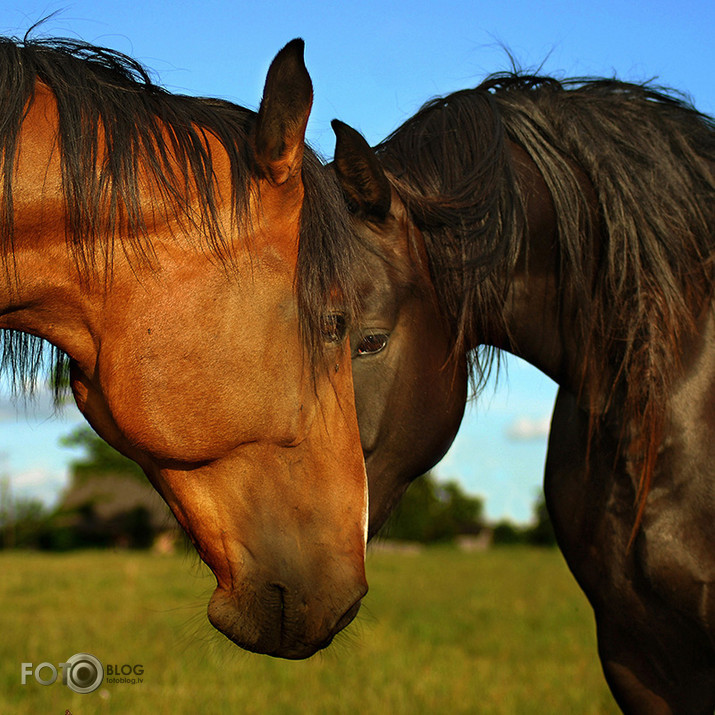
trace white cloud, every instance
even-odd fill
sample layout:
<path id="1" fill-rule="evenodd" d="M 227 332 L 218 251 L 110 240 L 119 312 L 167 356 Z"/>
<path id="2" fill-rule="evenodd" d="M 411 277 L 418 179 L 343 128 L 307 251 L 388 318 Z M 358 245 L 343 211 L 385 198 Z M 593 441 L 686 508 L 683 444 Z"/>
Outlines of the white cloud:
<path id="1" fill-rule="evenodd" d="M 10 486 L 13 495 L 25 498 L 34 498 L 42 500 L 46 505 L 50 505 L 56 501 L 60 492 L 67 486 L 68 479 L 66 475 L 40 468 L 32 468 L 22 472 L 11 474 L 9 478 Z"/>
<path id="2" fill-rule="evenodd" d="M 521 416 L 513 420 L 508 426 L 506 430 L 506 436 L 511 441 L 521 441 L 544 440 L 549 436 L 551 418 L 549 414 L 538 418 L 534 418 L 526 416 Z"/>
<path id="3" fill-rule="evenodd" d="M 24 472 L 12 475 L 11 480 L 13 487 L 20 489 L 32 489 L 45 486 L 52 482 L 52 476 L 47 471 L 40 469 L 31 469 Z"/>

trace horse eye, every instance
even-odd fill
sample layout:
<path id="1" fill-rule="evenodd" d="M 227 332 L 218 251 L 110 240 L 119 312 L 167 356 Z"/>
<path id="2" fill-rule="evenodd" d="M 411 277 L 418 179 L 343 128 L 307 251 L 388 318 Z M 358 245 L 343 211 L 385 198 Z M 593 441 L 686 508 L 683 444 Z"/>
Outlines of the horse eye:
<path id="1" fill-rule="evenodd" d="M 388 335 L 384 334 L 371 334 L 363 337 L 356 349 L 356 355 L 370 355 L 379 353 L 386 347 L 388 340 Z"/>
<path id="2" fill-rule="evenodd" d="M 343 341 L 347 332 L 347 323 L 344 315 L 338 313 L 323 315 L 322 324 L 322 331 L 323 337 L 326 342 L 339 343 Z"/>

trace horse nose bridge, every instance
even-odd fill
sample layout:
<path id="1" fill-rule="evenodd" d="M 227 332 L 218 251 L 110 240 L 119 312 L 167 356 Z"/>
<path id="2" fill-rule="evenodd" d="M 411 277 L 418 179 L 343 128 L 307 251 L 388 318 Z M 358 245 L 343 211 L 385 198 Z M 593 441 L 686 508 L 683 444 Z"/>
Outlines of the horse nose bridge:
<path id="1" fill-rule="evenodd" d="M 248 589 L 257 593 L 261 599 L 271 602 L 277 594 L 295 609 L 308 608 L 311 602 L 329 604 L 352 603 L 363 596 L 367 588 L 365 569 L 365 545 L 361 529 L 349 523 L 337 523 L 327 518 L 322 520 L 318 511 L 306 517 L 297 506 L 291 505 L 277 514 L 269 512 L 252 513 L 242 520 L 241 527 L 231 536 L 224 530 L 217 550 L 206 559 L 216 576 L 219 587 L 231 592 L 239 594 Z"/>
<path id="2" fill-rule="evenodd" d="M 367 508 L 367 478 L 358 439 L 351 442 L 342 434 L 337 434 L 333 443 L 317 421 L 305 440 L 292 446 L 255 443 L 240 446 L 232 458 L 242 474 L 237 488 L 250 506 L 251 516 L 244 515 L 247 530 L 254 530 L 257 539 L 272 542 L 275 551 L 305 552 L 309 543 L 312 549 L 329 548 L 336 553 L 365 549 L 364 521 Z"/>
<path id="3" fill-rule="evenodd" d="M 366 584 L 364 561 L 364 545 L 342 533 L 329 534 L 325 532 L 297 529 L 279 530 L 264 534 L 259 544 L 260 551 L 253 551 L 252 558 L 260 564 L 260 577 L 268 587 L 277 589 L 287 596 L 298 599 L 306 599 L 322 594 L 321 597 L 329 597 L 331 593 L 338 593 L 347 597 L 355 590 L 361 590 Z"/>
<path id="4" fill-rule="evenodd" d="M 253 579 L 260 570 L 263 581 L 289 585 L 307 583 L 314 589 L 325 583 L 329 589 L 341 582 L 351 583 L 364 580 L 366 481 L 363 463 L 353 464 L 347 458 L 341 465 L 334 455 L 322 455 L 304 444 L 289 448 L 256 443 L 243 445 L 227 457 L 193 470 L 162 470 L 156 484 L 181 523 L 191 536 L 202 558 L 213 571 L 220 586 L 229 590 L 237 589 L 247 573 Z"/>

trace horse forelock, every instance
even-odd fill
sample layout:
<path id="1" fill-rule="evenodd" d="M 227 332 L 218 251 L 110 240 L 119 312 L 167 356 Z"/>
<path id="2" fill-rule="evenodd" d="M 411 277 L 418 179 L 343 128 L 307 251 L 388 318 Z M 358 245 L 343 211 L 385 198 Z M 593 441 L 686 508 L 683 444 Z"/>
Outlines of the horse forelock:
<path id="1" fill-rule="evenodd" d="M 377 147 L 383 165 L 396 177 L 393 184 L 423 232 L 442 308 L 452 324 L 457 348 L 479 345 L 505 329 L 502 312 L 505 293 L 520 251 L 528 248 L 525 205 L 506 139 L 520 146 L 536 164 L 548 188 L 557 223 L 560 293 L 574 301 L 569 309 L 579 312 L 578 343 L 584 346 L 582 389 L 593 397 L 593 429 L 605 405 L 620 403 L 624 435 L 628 433 L 629 458 L 640 483 L 636 524 L 640 522 L 665 424 L 664 416 L 684 339 L 694 332 L 697 315 L 712 298 L 715 249 L 713 227 L 715 199 L 715 123 L 669 90 L 606 79 L 558 80 L 513 74 L 491 76 L 480 87 L 433 100 Z M 470 355 L 477 382 L 482 381 L 498 351 Z"/>
<path id="2" fill-rule="evenodd" d="M 155 84 L 144 66 L 119 52 L 67 39 L 0 39 L 0 96 L 3 100 L 0 134 L 2 201 L 0 205 L 0 247 L 8 276 L 12 276 L 13 234 L 13 176 L 21 126 L 36 96 L 37 81 L 48 88 L 56 104 L 63 192 L 66 209 L 67 242 L 81 276 L 93 276 L 99 259 L 108 268 L 120 233 L 122 249 L 131 259 L 151 261 L 153 253 L 141 206 L 147 176 L 167 215 L 198 237 L 197 250 L 206 251 L 230 268 L 234 235 L 251 234 L 249 203 L 257 195 L 249 189 L 256 176 L 250 137 L 256 113 L 223 100 L 174 95 Z M 302 174 L 305 197 L 302 207 L 296 285 L 301 330 L 313 365 L 322 356 L 324 345 L 323 313 L 334 295 L 340 296 L 338 308 L 351 314 L 355 301 L 352 273 L 347 267 L 352 260 L 352 233 L 348 230 L 346 211 L 339 189 L 314 152 L 306 146 Z M 3 365 L 18 376 L 16 383 L 22 387 L 32 384 L 43 359 L 34 339 L 7 330 L 3 338 L 4 352 Z M 231 182 L 232 220 L 229 237 L 218 211 L 221 192 L 216 173 L 217 149 L 227 154 Z M 53 370 L 59 376 L 67 371 L 62 359 Z"/>
<path id="3" fill-rule="evenodd" d="M 296 284 L 302 333 L 314 366 L 322 365 L 325 354 L 325 316 L 329 313 L 338 313 L 344 316 L 346 326 L 355 320 L 359 309 L 356 263 L 359 259 L 358 238 L 352 230 L 342 191 L 334 172 L 328 171 L 315 153 L 306 151 L 303 161 L 304 202 L 302 207 Z"/>

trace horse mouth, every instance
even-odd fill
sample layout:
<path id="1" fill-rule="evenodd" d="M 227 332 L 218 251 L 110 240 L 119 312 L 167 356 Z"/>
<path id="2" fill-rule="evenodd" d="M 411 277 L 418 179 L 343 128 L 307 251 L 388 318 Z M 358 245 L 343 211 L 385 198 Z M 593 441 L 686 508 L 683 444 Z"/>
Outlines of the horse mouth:
<path id="1" fill-rule="evenodd" d="M 302 641 L 300 637 L 295 637 L 296 627 L 294 614 L 297 609 L 286 608 L 286 599 L 289 592 L 285 587 L 279 584 L 272 584 L 279 592 L 281 604 L 280 637 L 280 646 L 273 652 L 267 652 L 266 655 L 287 659 L 305 659 L 326 648 L 331 644 L 336 635 L 349 625 L 354 619 L 359 611 L 362 601 L 362 596 L 338 619 L 326 638 L 320 641 L 312 643 Z"/>
<path id="2" fill-rule="evenodd" d="M 330 639 L 326 645 L 330 643 L 334 637 L 351 623 L 357 615 L 360 609 L 362 602 L 362 596 L 354 605 L 349 608 L 336 624 L 334 632 Z"/>
<path id="3" fill-rule="evenodd" d="M 306 659 L 330 645 L 337 634 L 352 622 L 359 611 L 364 593 L 327 629 L 323 625 L 328 614 L 324 614 L 317 628 L 311 628 L 311 622 L 316 621 L 316 615 L 310 612 L 307 604 L 292 597 L 288 588 L 279 583 L 272 583 L 265 588 L 267 592 L 258 609 L 246 608 L 246 604 L 239 602 L 228 592 L 219 588 L 214 593 L 208 607 L 208 616 L 212 625 L 235 644 L 248 651 L 279 658 L 294 660 Z"/>

